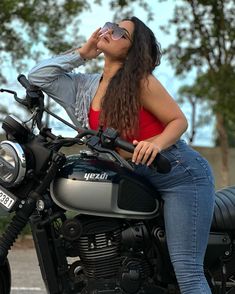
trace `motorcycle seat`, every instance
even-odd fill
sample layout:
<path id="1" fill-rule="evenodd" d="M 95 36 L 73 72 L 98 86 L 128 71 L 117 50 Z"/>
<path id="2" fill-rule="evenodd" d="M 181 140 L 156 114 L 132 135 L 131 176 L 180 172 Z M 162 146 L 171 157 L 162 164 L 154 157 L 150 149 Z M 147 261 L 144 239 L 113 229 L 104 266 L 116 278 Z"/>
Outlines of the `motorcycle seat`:
<path id="1" fill-rule="evenodd" d="M 217 191 L 216 190 L 215 206 L 212 224 L 211 229 L 213 231 L 218 231 L 222 232 L 227 231 L 234 231 L 235 229 L 235 186 L 230 186 Z"/>

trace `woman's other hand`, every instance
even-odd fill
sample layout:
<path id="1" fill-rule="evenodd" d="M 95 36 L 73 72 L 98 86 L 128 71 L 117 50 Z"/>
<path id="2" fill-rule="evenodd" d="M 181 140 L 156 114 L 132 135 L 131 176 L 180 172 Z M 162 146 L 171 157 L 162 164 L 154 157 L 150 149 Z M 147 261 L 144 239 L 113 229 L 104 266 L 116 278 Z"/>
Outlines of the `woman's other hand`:
<path id="1" fill-rule="evenodd" d="M 155 143 L 148 141 L 143 141 L 137 142 L 139 141 L 135 140 L 134 139 L 133 144 L 136 146 L 132 157 L 132 162 L 138 165 L 139 163 L 144 164 L 145 164 L 148 166 L 152 163 L 156 156 L 161 150 Z"/>
<path id="2" fill-rule="evenodd" d="M 84 59 L 91 59 L 95 58 L 100 54 L 103 52 L 97 48 L 97 44 L 99 40 L 99 38 L 102 33 L 101 31 L 100 33 L 100 28 L 98 28 L 91 36 L 83 46 L 78 49 L 77 49 L 80 54 L 80 56 Z"/>

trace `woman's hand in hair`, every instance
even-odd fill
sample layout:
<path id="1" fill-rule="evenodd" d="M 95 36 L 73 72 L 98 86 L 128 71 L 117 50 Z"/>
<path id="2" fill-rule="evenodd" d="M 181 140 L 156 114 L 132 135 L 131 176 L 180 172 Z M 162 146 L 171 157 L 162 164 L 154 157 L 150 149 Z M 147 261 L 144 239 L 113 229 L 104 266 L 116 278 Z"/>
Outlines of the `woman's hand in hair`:
<path id="1" fill-rule="evenodd" d="M 103 52 L 97 48 L 97 44 L 99 40 L 99 37 L 101 33 L 100 28 L 95 31 L 83 46 L 78 49 L 77 49 L 80 54 L 80 56 L 84 59 L 91 59 L 95 58 L 100 54 Z"/>
<path id="2" fill-rule="evenodd" d="M 143 141 L 137 142 L 139 141 L 135 140 L 134 139 L 133 144 L 136 146 L 132 157 L 132 162 L 136 164 L 142 163 L 140 164 L 145 164 L 148 166 L 152 163 L 156 156 L 161 150 L 159 146 L 152 142 L 148 141 Z"/>

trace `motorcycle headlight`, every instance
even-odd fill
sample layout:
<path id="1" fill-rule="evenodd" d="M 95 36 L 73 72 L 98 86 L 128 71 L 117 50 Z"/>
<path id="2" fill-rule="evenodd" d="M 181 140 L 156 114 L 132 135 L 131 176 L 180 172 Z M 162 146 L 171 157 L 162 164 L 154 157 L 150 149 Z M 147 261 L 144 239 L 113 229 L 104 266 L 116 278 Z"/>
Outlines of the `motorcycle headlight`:
<path id="1" fill-rule="evenodd" d="M 17 185 L 22 182 L 25 176 L 26 172 L 26 161 L 24 152 L 20 144 L 10 141 L 4 141 L 0 143 L 0 183 L 4 186 L 8 187 L 12 187 Z"/>

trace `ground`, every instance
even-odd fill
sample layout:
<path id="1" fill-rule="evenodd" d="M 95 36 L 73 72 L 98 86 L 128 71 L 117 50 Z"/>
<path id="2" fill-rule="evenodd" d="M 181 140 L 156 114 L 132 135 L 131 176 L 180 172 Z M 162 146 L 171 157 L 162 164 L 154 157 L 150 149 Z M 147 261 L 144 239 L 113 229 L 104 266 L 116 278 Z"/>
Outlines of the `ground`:
<path id="1" fill-rule="evenodd" d="M 27 235 L 25 236 L 19 237 L 16 241 L 13 246 L 13 249 L 29 249 L 34 248 L 34 243 L 32 237 L 33 236 Z"/>

